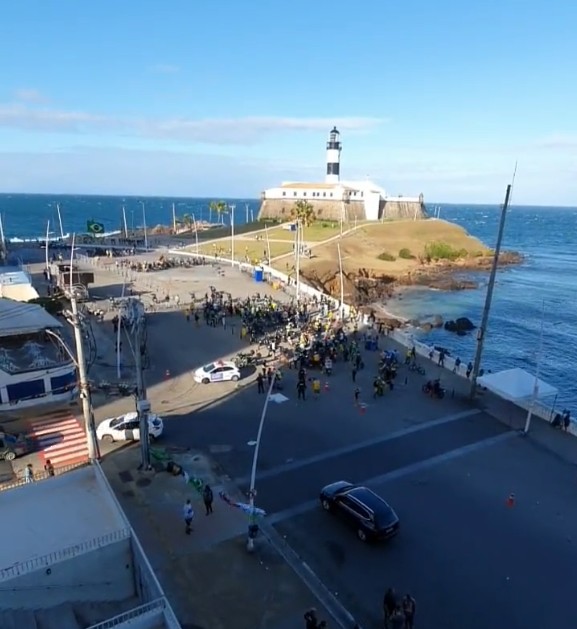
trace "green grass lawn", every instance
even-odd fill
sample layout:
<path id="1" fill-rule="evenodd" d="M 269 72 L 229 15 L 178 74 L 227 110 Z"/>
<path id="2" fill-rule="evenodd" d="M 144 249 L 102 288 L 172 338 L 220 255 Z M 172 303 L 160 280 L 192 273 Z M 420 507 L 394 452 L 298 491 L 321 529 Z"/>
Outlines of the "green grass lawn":
<path id="1" fill-rule="evenodd" d="M 315 242 L 323 241 L 340 234 L 340 224 L 326 221 L 317 221 L 309 226 L 304 228 L 303 233 L 303 237 L 304 241 Z M 268 230 L 269 239 L 292 241 L 295 239 L 295 233 L 279 227 Z M 348 228 L 345 222 L 342 229 L 346 230 Z"/>
<path id="2" fill-rule="evenodd" d="M 259 240 L 259 241 L 235 239 L 235 259 L 239 261 L 248 261 L 252 263 L 260 263 L 266 256 L 267 247 L 266 240 Z M 220 257 L 230 258 L 231 252 L 231 244 L 230 239 L 223 239 L 211 244 L 199 244 L 199 252 L 206 255 L 214 255 L 215 253 Z M 292 242 L 270 242 L 270 253 L 272 258 L 289 253 L 293 250 Z M 196 252 L 196 248 L 193 246 L 187 248 L 192 252 Z"/>

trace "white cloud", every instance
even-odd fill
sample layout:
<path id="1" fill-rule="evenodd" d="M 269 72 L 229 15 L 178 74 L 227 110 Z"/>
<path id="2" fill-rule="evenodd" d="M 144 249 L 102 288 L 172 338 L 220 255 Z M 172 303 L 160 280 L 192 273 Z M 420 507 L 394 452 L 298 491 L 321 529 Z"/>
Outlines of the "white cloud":
<path id="1" fill-rule="evenodd" d="M 150 71 L 160 74 L 177 74 L 181 69 L 177 66 L 172 64 L 168 64 L 158 63 L 150 67 Z"/>
<path id="2" fill-rule="evenodd" d="M 556 133 L 548 136 L 539 140 L 535 144 L 536 149 L 537 148 L 559 150 L 573 150 L 577 149 L 577 135 Z"/>
<path id="3" fill-rule="evenodd" d="M 324 132 L 334 124 L 343 130 L 358 131 L 377 126 L 382 120 L 374 118 L 353 117 L 333 118 L 258 117 L 207 119 L 172 118 L 158 119 L 139 117 L 127 118 L 83 112 L 31 107 L 21 104 L 0 104 L 0 127 L 13 129 L 67 133 L 75 133 L 108 132 L 112 134 L 125 134 L 146 138 L 173 140 L 189 143 L 199 143 L 225 145 L 240 145 L 255 144 L 273 134 L 299 132 Z"/>
<path id="4" fill-rule="evenodd" d="M 34 103 L 42 103 L 47 101 L 47 97 L 38 90 L 31 88 L 23 88 L 15 91 L 13 95 L 15 100 L 21 102 L 33 104 Z"/>

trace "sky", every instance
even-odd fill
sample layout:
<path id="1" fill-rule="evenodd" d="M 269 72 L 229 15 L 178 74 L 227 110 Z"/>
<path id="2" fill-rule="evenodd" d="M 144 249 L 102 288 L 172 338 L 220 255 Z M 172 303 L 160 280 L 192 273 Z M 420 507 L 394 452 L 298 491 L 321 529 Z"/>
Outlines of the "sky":
<path id="1" fill-rule="evenodd" d="M 292 0 L 288 3 L 265 0 L 204 2 L 189 0 L 98 0 L 21 0 L 1 4 L 0 19 L 0 192 L 242 197 L 252 198 L 284 181 L 324 181 L 326 167 L 325 144 L 332 125 L 339 127 L 342 143 L 341 178 L 374 180 L 394 195 L 418 195 L 437 202 L 500 203 L 517 164 L 513 201 L 520 204 L 577 206 L 577 84 L 575 80 L 577 3 L 536 0 L 486 0 L 476 3 L 449 0 L 365 1 Z"/>

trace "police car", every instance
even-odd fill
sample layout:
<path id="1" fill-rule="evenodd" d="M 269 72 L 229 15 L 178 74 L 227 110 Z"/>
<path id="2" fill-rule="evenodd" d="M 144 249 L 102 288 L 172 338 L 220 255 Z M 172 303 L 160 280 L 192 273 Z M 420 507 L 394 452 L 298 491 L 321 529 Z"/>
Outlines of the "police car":
<path id="1" fill-rule="evenodd" d="M 241 376 L 240 372 L 235 363 L 228 361 L 215 361 L 196 370 L 194 376 L 195 382 L 205 384 L 213 382 L 234 381 L 238 381 Z"/>

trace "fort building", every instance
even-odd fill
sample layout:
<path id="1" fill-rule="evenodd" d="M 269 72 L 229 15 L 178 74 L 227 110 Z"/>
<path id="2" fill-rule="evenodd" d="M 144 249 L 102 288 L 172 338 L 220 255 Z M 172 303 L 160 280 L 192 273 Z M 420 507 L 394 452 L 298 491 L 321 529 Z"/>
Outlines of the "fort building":
<path id="1" fill-rule="evenodd" d="M 403 219 L 421 219 L 427 217 L 423 194 L 415 197 L 397 196 L 389 196 L 383 188 L 368 180 L 350 181 L 340 179 L 340 159 L 342 148 L 339 132 L 335 126 L 330 132 L 326 147 L 326 172 L 325 181 L 321 183 L 293 182 L 284 182 L 278 187 L 267 189 L 262 193 L 259 219 L 289 220 L 294 203 L 303 199 L 312 205 L 317 219 L 336 221 Z"/>

